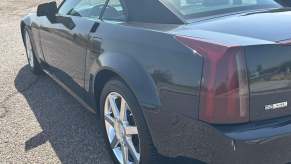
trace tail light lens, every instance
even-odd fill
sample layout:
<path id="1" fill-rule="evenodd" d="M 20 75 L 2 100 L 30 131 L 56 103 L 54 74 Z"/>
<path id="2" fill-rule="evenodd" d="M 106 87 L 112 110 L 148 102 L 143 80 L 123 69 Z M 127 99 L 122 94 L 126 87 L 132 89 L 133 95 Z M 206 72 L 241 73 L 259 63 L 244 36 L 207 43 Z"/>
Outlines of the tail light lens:
<path id="1" fill-rule="evenodd" d="M 177 40 L 178 40 L 198 53 L 203 56 L 204 60 L 203 69 L 203 74 L 201 87 L 199 119 L 209 123 L 218 124 L 243 123 L 249 121 L 249 90 L 244 52 L 242 48 L 238 47 L 230 47 L 218 44 L 210 43 L 201 40 L 185 37 L 179 37 L 178 35 Z"/>

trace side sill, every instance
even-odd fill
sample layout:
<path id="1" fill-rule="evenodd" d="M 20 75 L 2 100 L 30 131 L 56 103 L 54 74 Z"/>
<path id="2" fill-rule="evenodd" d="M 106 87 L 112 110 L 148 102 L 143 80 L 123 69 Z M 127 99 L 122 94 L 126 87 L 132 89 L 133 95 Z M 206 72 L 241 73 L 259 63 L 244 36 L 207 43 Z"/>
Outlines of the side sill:
<path id="1" fill-rule="evenodd" d="M 91 107 L 76 94 L 68 87 L 56 77 L 48 71 L 44 69 L 43 68 L 43 72 L 44 72 L 53 80 L 65 90 L 73 97 L 84 107 L 89 111 L 94 114 L 96 114 L 96 111 Z"/>

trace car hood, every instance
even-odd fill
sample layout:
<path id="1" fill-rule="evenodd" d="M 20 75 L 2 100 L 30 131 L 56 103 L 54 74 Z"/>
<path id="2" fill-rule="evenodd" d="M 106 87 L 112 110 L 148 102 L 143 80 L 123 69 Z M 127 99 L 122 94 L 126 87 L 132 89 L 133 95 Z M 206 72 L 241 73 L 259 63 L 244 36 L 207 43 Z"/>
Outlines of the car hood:
<path id="1" fill-rule="evenodd" d="M 176 29 L 175 33 L 188 36 L 201 38 L 214 41 L 221 42 L 225 42 L 229 44 L 268 44 L 272 43 L 291 39 L 291 8 L 284 8 L 282 9 L 271 10 L 260 12 L 253 12 L 226 16 L 195 22 Z"/>

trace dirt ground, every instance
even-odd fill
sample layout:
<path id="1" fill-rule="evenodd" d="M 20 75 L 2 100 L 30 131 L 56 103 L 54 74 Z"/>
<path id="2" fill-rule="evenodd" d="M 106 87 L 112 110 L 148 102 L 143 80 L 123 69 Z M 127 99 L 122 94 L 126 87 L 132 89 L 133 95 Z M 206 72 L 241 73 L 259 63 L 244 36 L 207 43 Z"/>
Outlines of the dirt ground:
<path id="1" fill-rule="evenodd" d="M 96 120 L 95 115 L 88 112 L 60 87 L 54 82 L 46 76 L 37 77 L 30 73 L 26 60 L 25 52 L 22 44 L 19 25 L 22 16 L 35 9 L 36 5 L 45 0 L 1 0 L 0 3 L 0 163 L 93 163 L 108 164 L 113 163 L 104 147 L 104 141 Z"/>

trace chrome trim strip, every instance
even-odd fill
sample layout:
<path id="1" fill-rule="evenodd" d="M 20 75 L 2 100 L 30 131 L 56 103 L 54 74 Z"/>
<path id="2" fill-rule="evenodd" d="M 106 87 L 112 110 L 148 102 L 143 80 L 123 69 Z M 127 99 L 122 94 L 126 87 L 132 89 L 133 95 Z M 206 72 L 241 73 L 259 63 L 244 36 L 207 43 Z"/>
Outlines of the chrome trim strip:
<path id="1" fill-rule="evenodd" d="M 96 111 L 92 108 L 84 101 L 76 94 L 68 87 L 56 77 L 48 71 L 44 69 L 42 70 L 53 80 L 58 84 L 65 90 L 73 97 L 84 107 L 89 111 L 92 113 L 96 114 Z"/>

